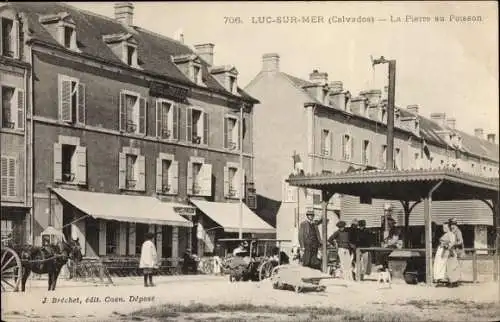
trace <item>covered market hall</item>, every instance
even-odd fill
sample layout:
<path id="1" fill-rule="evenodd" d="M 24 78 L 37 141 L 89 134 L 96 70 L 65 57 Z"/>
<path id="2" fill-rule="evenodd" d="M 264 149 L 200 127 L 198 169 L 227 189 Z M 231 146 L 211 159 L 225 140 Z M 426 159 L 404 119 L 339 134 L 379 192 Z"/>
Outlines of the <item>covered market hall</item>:
<path id="1" fill-rule="evenodd" d="M 403 231 L 403 235 L 408 231 L 409 217 L 414 206 L 420 202 L 424 204 L 426 284 L 432 286 L 432 232 L 431 228 L 432 218 L 432 201 L 474 200 L 480 200 L 487 204 L 492 211 L 493 221 L 496 228 L 495 276 L 500 276 L 500 218 L 498 209 L 499 203 L 499 178 L 486 178 L 472 175 L 449 169 L 437 169 L 435 170 L 365 170 L 337 173 L 326 172 L 317 174 L 291 174 L 287 180 L 290 185 L 308 189 L 313 189 L 321 191 L 322 203 L 322 220 L 327 223 L 327 204 L 334 194 L 357 196 L 364 200 L 381 199 L 400 201 L 403 205 L 405 226 Z M 322 225 L 322 270 L 327 273 L 327 225 Z"/>

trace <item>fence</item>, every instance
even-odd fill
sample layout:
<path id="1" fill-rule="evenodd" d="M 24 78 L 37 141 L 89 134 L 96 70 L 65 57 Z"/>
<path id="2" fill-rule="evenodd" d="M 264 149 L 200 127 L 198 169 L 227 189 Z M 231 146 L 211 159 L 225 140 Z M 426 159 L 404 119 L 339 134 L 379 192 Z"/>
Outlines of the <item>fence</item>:
<path id="1" fill-rule="evenodd" d="M 492 276 L 494 281 L 498 280 L 499 276 L 500 258 L 496 252 L 496 248 L 464 248 L 465 255 L 459 259 L 463 281 L 470 281 L 474 283 L 479 282 L 479 276 Z M 369 247 L 367 248 L 357 248 L 355 257 L 356 267 L 356 279 L 359 279 L 361 266 L 360 267 L 361 256 L 361 252 L 367 251 L 372 253 L 372 263 L 374 259 L 380 258 L 381 252 L 383 257 L 390 254 L 393 250 L 425 252 L 425 249 L 398 249 L 374 247 Z M 432 257 L 433 261 L 437 249 L 433 249 Z M 422 270 L 425 274 L 425 265 Z"/>

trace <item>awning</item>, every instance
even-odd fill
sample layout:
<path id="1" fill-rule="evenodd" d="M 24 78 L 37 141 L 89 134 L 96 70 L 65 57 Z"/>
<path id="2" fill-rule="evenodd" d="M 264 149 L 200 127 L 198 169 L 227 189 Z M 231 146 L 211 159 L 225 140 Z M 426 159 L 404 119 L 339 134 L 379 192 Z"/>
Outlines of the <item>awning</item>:
<path id="1" fill-rule="evenodd" d="M 176 213 L 173 207 L 180 205 L 161 201 L 153 197 L 112 194 L 60 189 L 52 189 L 52 191 L 81 211 L 95 218 L 139 223 L 178 226 L 192 227 L 192 223 Z"/>
<path id="2" fill-rule="evenodd" d="M 191 199 L 191 202 L 204 213 L 211 218 L 223 228 L 225 232 L 239 232 L 239 219 L 240 203 L 232 203 L 212 202 L 196 200 Z M 243 203 L 242 208 L 243 208 L 242 219 L 242 231 L 246 233 L 275 233 L 275 229 L 253 212 Z"/>

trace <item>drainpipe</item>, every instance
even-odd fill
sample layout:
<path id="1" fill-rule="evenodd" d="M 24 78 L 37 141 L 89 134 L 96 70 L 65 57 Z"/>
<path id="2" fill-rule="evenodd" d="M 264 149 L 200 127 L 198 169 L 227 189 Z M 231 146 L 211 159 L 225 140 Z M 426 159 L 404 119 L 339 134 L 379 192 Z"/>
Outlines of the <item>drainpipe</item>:
<path id="1" fill-rule="evenodd" d="M 27 54 L 28 60 L 31 70 L 29 77 L 29 81 L 28 85 L 29 93 L 28 98 L 29 96 L 30 120 L 30 163 L 28 167 L 29 168 L 30 188 L 31 202 L 30 206 L 31 212 L 31 242 L 33 246 L 35 238 L 34 231 L 35 218 L 34 203 L 34 139 L 34 103 L 33 105 L 34 99 L 33 97 L 34 93 L 34 86 L 33 69 L 34 71 L 33 62 L 33 57 L 32 44 L 26 47 L 28 52 Z M 27 108 L 25 108 L 25 113 L 27 113 Z"/>

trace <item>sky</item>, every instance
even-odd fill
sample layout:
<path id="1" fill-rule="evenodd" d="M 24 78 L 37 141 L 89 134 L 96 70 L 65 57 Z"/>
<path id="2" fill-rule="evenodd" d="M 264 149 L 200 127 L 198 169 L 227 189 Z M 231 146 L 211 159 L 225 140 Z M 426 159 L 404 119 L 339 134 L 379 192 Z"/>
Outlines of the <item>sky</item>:
<path id="1" fill-rule="evenodd" d="M 313 69 L 328 73 L 329 81 L 342 81 L 346 89 L 356 96 L 361 90 L 381 87 L 387 78 L 387 65 L 379 65 L 373 70 L 369 56 L 396 59 L 396 105 L 404 107 L 411 104 L 419 104 L 419 114 L 427 116 L 434 112 L 445 112 L 447 117 L 456 119 L 457 128 L 473 133 L 475 128 L 483 128 L 485 133 L 495 133 L 497 142 L 499 138 L 498 8 L 496 2 L 318 2 L 134 2 L 134 25 L 171 37 L 179 30 L 183 31 L 185 44 L 191 45 L 209 42 L 215 44 L 214 65 L 233 64 L 239 72 L 238 84 L 244 88 L 261 70 L 261 58 L 264 53 L 278 53 L 280 57 L 280 70 L 306 80 Z M 114 17 L 114 2 L 74 2 L 70 5 L 109 17 Z M 325 23 L 252 23 L 259 17 L 271 17 L 275 20 L 283 16 L 304 17 L 321 17 Z M 374 17 L 375 23 L 328 23 L 330 17 Z M 469 16 L 480 17 L 481 21 L 461 21 L 457 17 Z M 444 21 L 436 22 L 434 16 L 444 17 Z M 431 17 L 429 22 L 417 17 Z M 240 23 L 230 23 L 239 19 Z"/>

